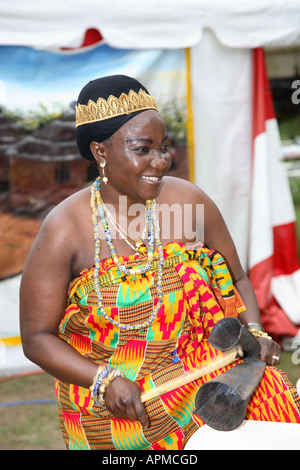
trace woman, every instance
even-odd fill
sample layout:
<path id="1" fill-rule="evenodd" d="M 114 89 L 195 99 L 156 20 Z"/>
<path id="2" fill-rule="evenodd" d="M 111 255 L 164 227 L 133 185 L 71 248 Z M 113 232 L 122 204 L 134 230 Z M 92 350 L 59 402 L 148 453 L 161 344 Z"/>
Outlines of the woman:
<path id="1" fill-rule="evenodd" d="M 208 361 L 218 353 L 207 342 L 210 330 L 217 321 L 226 315 L 239 316 L 240 321 L 252 328 L 261 345 L 261 358 L 272 367 L 280 361 L 280 348 L 261 328 L 257 303 L 248 279 L 241 266 L 231 237 L 216 206 L 199 188 L 189 182 L 165 176 L 171 164 L 166 127 L 157 109 L 154 99 L 138 81 L 129 77 L 117 75 L 92 81 L 85 86 L 79 96 L 76 111 L 76 139 L 82 157 L 96 160 L 100 176 L 92 186 L 75 194 L 58 205 L 46 218 L 28 257 L 21 284 L 21 329 L 23 348 L 27 357 L 56 378 L 56 388 L 63 435 L 68 449 L 182 449 L 190 435 L 204 423 L 192 411 L 197 390 L 207 377 L 145 403 L 141 402 L 141 393 Z M 278 394 L 284 408 L 289 407 L 287 421 L 300 422 L 295 390 L 272 368 L 267 368 L 263 385 L 264 393 L 275 401 Z M 246 419 L 282 420 L 282 411 L 279 405 L 270 408 L 270 400 L 262 400 L 260 385 L 249 404 Z M 197 208 L 204 206 L 205 223 L 197 218 Z M 188 249 L 187 244 L 194 244 L 193 249 Z"/>

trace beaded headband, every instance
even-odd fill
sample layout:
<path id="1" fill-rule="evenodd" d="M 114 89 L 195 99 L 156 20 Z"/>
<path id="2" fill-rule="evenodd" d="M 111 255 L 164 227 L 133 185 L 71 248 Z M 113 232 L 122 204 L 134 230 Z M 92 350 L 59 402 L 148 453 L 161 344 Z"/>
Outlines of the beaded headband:
<path id="1" fill-rule="evenodd" d="M 86 105 L 82 104 L 76 104 L 76 127 L 86 124 L 93 123 L 128 114 L 149 109 L 153 109 L 158 110 L 154 97 L 141 88 L 137 94 L 134 90 L 130 90 L 128 94 L 122 93 L 119 98 L 112 95 L 109 96 L 107 100 L 101 97 L 95 102 L 90 99 Z"/>

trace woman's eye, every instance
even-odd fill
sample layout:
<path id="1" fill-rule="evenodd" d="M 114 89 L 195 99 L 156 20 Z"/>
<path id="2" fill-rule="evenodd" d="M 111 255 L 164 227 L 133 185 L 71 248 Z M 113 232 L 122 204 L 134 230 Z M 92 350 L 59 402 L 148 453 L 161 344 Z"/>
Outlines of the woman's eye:
<path id="1" fill-rule="evenodd" d="M 144 146 L 140 147 L 139 147 L 134 150 L 141 153 L 147 153 L 148 151 L 148 147 Z"/>

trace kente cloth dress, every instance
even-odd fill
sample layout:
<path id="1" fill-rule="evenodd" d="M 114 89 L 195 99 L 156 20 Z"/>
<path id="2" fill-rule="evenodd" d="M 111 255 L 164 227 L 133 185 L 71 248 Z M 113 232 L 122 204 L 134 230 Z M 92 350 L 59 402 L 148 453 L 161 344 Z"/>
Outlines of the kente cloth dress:
<path id="1" fill-rule="evenodd" d="M 153 323 L 149 326 L 138 330 L 122 329 L 106 320 L 100 315 L 93 277 L 93 268 L 86 270 L 69 285 L 67 309 L 59 327 L 59 336 L 83 355 L 98 364 L 109 365 L 123 371 L 127 378 L 138 383 L 142 390 L 149 390 L 194 368 L 203 365 L 221 353 L 211 347 L 207 340 L 214 325 L 225 316 L 237 316 L 245 309 L 238 293 L 234 288 L 227 266 L 220 254 L 201 245 L 189 250 L 180 243 L 170 243 L 164 247 L 163 303 Z M 183 449 L 188 439 L 204 423 L 197 415 L 193 414 L 195 397 L 200 385 L 234 365 L 230 365 L 216 372 L 146 402 L 145 406 L 150 420 L 150 427 L 143 430 L 139 422 L 115 418 L 106 408 L 95 404 L 88 389 L 56 380 L 56 389 L 62 433 L 68 449 L 138 450 L 163 449 Z M 156 280 L 157 276 L 157 266 L 153 265 L 153 270 L 142 275 L 126 276 L 116 268 L 112 259 L 102 261 L 100 275 L 101 290 L 106 313 L 118 322 L 129 324 L 142 323 L 150 317 L 157 302 Z M 267 367 L 261 382 L 251 397 L 245 419 L 292 422 L 300 423 L 300 400 L 296 391 L 282 373 L 271 367 Z M 128 266 L 146 261 L 141 255 L 137 254 L 119 259 Z"/>

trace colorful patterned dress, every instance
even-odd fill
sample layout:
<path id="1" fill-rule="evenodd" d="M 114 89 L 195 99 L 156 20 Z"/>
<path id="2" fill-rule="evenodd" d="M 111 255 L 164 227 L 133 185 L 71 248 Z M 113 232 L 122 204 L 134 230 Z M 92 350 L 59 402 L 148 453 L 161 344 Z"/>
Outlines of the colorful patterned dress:
<path id="1" fill-rule="evenodd" d="M 183 244 L 172 243 L 164 246 L 163 303 L 153 324 L 137 331 L 123 330 L 105 320 L 99 313 L 97 298 L 94 288 L 93 268 L 85 271 L 70 284 L 67 307 L 59 329 L 60 336 L 81 354 L 98 364 L 108 364 L 123 371 L 127 378 L 138 383 L 142 390 L 148 390 L 210 360 L 220 353 L 212 348 L 207 341 L 211 329 L 223 316 L 238 316 L 244 309 L 241 299 L 235 290 L 227 267 L 220 254 L 201 245 L 193 249 L 186 249 Z M 68 449 L 116 449 L 120 450 L 183 449 L 188 439 L 204 422 L 193 413 L 195 396 L 200 385 L 232 366 L 226 368 L 149 401 L 145 404 L 150 420 L 150 427 L 143 430 L 139 422 L 116 418 L 109 413 L 105 406 L 96 406 L 88 389 L 56 380 L 56 387 L 62 433 Z M 158 266 L 154 266 L 152 271 L 142 275 L 124 276 L 110 259 L 102 261 L 100 279 L 103 302 L 107 313 L 113 318 L 124 323 L 141 323 L 150 316 L 157 301 L 156 279 Z M 283 375 L 274 368 L 267 367 L 263 378 L 250 400 L 245 419 L 293 422 L 300 423 L 300 400 L 295 390 Z M 144 262 L 144 258 L 137 254 L 120 259 L 129 266 Z"/>

